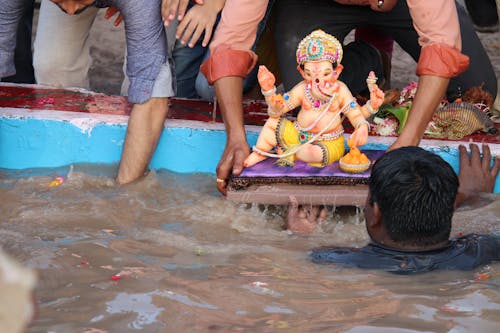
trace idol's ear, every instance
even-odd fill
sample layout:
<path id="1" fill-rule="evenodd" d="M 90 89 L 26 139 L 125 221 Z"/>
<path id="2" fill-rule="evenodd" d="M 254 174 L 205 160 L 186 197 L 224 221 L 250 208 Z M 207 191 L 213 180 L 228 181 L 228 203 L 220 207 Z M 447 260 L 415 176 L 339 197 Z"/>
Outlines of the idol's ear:
<path id="1" fill-rule="evenodd" d="M 338 64 L 336 68 L 334 69 L 337 73 L 337 77 L 341 75 L 340 74 L 342 73 L 344 67 L 342 66 L 344 65 Z"/>
<path id="2" fill-rule="evenodd" d="M 298 71 L 305 80 L 305 73 L 303 69 L 300 65 L 296 65 L 298 66 L 296 67 Z"/>

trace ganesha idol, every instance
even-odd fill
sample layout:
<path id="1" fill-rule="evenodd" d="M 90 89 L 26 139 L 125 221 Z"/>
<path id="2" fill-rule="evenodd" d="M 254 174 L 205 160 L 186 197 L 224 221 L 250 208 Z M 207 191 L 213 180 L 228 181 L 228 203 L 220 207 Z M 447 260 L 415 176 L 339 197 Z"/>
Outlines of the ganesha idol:
<path id="1" fill-rule="evenodd" d="M 290 91 L 282 95 L 276 93 L 275 76 L 264 66 L 259 67 L 258 80 L 268 106 L 268 119 L 262 129 L 252 153 L 247 158 L 244 163 L 245 167 L 249 167 L 269 157 L 276 157 L 278 165 L 293 166 L 296 159 L 317 167 L 324 167 L 343 158 L 345 151 L 343 121 L 346 116 L 355 129 L 347 143 L 353 152 L 359 152 L 356 147 L 365 144 L 368 138 L 369 124 L 366 119 L 377 111 L 383 102 L 384 92 L 377 87 L 373 71 L 368 77 L 367 82 L 371 97 L 364 106 L 359 106 L 346 85 L 338 79 L 343 69 L 341 63 L 343 52 L 341 43 L 334 37 L 321 30 L 315 30 L 299 43 L 296 54 L 298 69 L 304 80 L 299 83 Z M 284 115 L 300 105 L 300 110 L 295 121 L 288 120 Z M 277 154 L 271 153 L 275 147 Z"/>

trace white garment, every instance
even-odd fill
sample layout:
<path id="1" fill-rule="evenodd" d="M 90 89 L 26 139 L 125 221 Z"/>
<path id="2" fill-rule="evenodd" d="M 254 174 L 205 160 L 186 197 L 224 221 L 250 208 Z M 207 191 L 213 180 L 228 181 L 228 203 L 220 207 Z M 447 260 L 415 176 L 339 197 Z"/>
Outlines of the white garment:
<path id="1" fill-rule="evenodd" d="M 33 60 L 37 84 L 59 87 L 75 87 L 89 89 L 89 79 L 88 75 L 92 62 L 90 54 L 90 43 L 88 39 L 90 30 L 100 8 L 89 7 L 77 15 L 68 15 L 50 0 L 42 0 L 39 15 L 37 32 L 34 44 L 34 51 Z M 161 68 L 153 87 L 151 97 L 171 97 L 175 95 L 175 90 L 172 77 L 171 66 L 167 61 Z M 126 96 L 129 85 L 129 81 L 126 75 L 126 60 L 124 66 L 124 83 L 122 87 L 122 94 Z"/>
<path id="2" fill-rule="evenodd" d="M 68 15 L 50 0 L 42 0 L 39 15 L 37 30 L 34 46 L 33 62 L 35 71 L 35 77 L 38 84 L 60 87 L 72 87 L 89 88 L 89 81 L 88 74 L 92 61 L 90 54 L 89 32 L 99 9 L 95 7 L 90 7 L 78 15 Z"/>

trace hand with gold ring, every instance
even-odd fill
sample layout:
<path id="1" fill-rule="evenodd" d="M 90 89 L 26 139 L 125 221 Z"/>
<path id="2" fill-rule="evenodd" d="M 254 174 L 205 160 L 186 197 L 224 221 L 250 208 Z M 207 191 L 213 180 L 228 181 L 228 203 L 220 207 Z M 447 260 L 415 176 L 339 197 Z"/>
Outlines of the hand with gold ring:
<path id="1" fill-rule="evenodd" d="M 216 177 L 216 181 L 219 185 L 219 183 L 224 183 L 227 181 L 225 179 L 217 178 Z"/>

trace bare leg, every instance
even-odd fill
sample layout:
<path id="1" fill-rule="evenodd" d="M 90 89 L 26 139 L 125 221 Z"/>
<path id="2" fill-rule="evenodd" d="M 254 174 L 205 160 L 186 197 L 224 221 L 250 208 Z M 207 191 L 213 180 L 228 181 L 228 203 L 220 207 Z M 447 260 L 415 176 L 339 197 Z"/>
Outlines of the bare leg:
<path id="1" fill-rule="evenodd" d="M 269 118 L 264 125 L 259 136 L 255 146 L 259 149 L 263 151 L 268 152 L 277 145 L 276 138 L 276 130 L 279 118 Z M 256 152 L 252 152 L 244 161 L 244 166 L 249 167 L 267 158 L 267 157 Z"/>
<path id="2" fill-rule="evenodd" d="M 168 111 L 168 98 L 152 98 L 144 104 L 134 104 L 129 120 L 127 131 L 121 159 L 117 177 L 118 184 L 125 184 L 134 181 L 143 175 L 151 159 L 164 126 L 164 122 Z"/>

